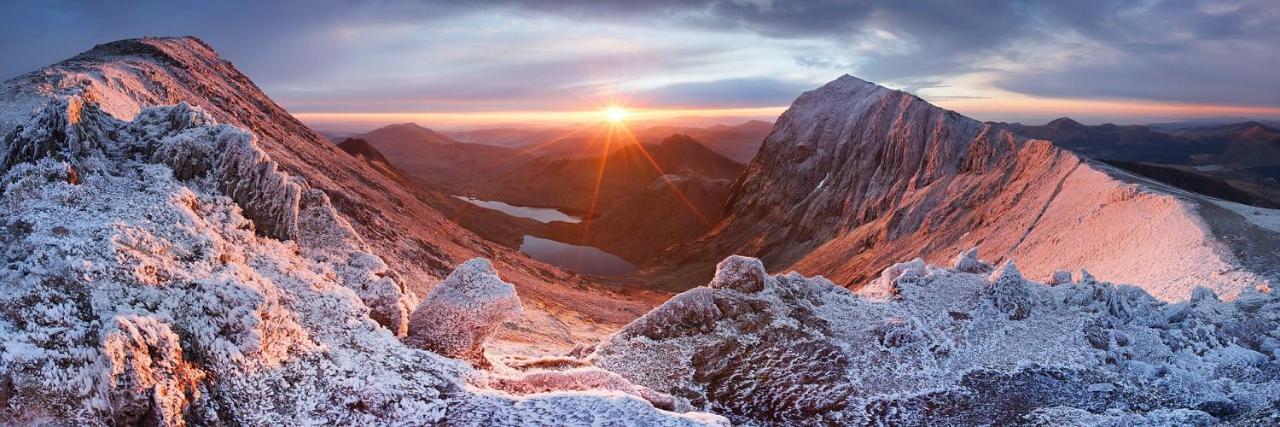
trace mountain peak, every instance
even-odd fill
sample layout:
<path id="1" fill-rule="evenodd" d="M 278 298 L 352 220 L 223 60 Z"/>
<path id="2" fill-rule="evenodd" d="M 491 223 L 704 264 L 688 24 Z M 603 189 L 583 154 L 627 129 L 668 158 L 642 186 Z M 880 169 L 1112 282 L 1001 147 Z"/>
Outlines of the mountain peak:
<path id="1" fill-rule="evenodd" d="M 879 86 L 879 85 L 862 79 L 848 74 L 843 74 L 843 75 L 823 86 L 825 87 L 829 86 L 848 87 L 856 87 Z"/>
<path id="2" fill-rule="evenodd" d="M 675 133 L 664 139 L 660 144 L 665 146 L 672 145 L 702 145 L 696 139 L 687 134 L 681 133 Z"/>
<path id="3" fill-rule="evenodd" d="M 888 92 L 890 89 L 880 85 L 846 74 L 845 74 L 815 89 L 805 93 L 807 94 L 811 93 L 818 94 L 830 94 L 830 96 L 839 96 L 843 97 L 858 93 L 865 93 L 870 94 L 882 91 Z"/>
<path id="4" fill-rule="evenodd" d="M 202 40 L 193 36 L 181 36 L 179 37 L 147 37 L 119 40 L 97 45 L 90 49 L 67 60 L 67 62 L 74 62 L 86 60 L 100 60 L 109 58 L 128 57 L 149 57 L 167 63 L 185 68 L 184 63 L 194 57 L 201 57 L 209 59 L 221 59 L 212 47 Z"/>
<path id="5" fill-rule="evenodd" d="M 1046 126 L 1057 128 L 1082 128 L 1086 126 L 1083 124 L 1068 117 L 1061 117 L 1051 121 L 1046 124 Z"/>

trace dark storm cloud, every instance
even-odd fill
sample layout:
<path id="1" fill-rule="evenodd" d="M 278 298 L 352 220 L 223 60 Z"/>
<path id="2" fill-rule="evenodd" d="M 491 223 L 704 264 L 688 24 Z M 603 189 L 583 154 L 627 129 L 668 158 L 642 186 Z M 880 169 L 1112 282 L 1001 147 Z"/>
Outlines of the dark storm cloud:
<path id="1" fill-rule="evenodd" d="M 453 108 L 504 101 L 514 107 L 534 106 L 542 97 L 600 83 L 597 76 L 574 69 L 575 57 L 548 50 L 545 61 L 514 54 L 530 41 L 516 37 L 504 44 L 474 44 L 484 33 L 507 26 L 514 16 L 561 18 L 567 32 L 577 23 L 605 24 L 635 29 L 637 43 L 654 33 L 703 32 L 744 35 L 785 42 L 808 43 L 806 50 L 747 60 L 735 69 L 743 72 L 717 81 L 678 84 L 640 94 L 667 104 L 759 105 L 785 103 L 786 95 L 816 82 L 747 73 L 765 61 L 833 77 L 845 72 L 910 89 L 941 86 L 950 76 L 983 71 L 991 72 L 997 87 L 1026 94 L 1061 97 L 1120 98 L 1280 106 L 1280 84 L 1271 76 L 1280 64 L 1280 2 L 1263 0 L 1228 3 L 1186 0 L 1139 2 L 1112 0 L 1050 1 L 970 1 L 654 0 L 641 2 L 563 1 L 496 1 L 477 6 L 461 2 L 405 1 L 355 2 L 342 1 L 190 2 L 157 0 L 136 2 L 7 1 L 0 5 L 0 75 L 11 76 L 72 55 L 102 41 L 145 35 L 193 34 L 204 38 L 273 93 L 306 109 L 332 109 L 349 99 L 364 99 L 366 104 Z M 700 37 L 688 38 L 689 50 L 665 49 L 642 57 L 610 52 L 592 53 L 593 69 L 616 72 L 631 68 L 658 74 L 691 71 L 686 81 L 710 81 L 699 56 L 745 47 L 731 42 L 709 47 Z M 453 25 L 475 16 L 487 17 L 450 35 L 388 37 L 372 42 L 356 43 L 336 37 L 334 29 L 350 27 L 385 31 L 403 24 L 419 29 Z M 473 47 L 474 58 L 435 58 L 436 53 Z M 449 81 L 413 82 L 415 74 Z M 441 64 L 453 71 L 434 73 Z"/>

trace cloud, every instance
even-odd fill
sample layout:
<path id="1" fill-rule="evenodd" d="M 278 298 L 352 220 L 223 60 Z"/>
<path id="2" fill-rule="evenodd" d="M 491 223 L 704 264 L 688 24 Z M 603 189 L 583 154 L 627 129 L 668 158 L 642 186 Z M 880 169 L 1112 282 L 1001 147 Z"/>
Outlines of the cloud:
<path id="1" fill-rule="evenodd" d="M 803 92 L 812 89 L 811 85 L 797 83 L 768 78 L 743 78 L 698 82 L 678 83 L 639 93 L 637 98 L 654 100 L 648 104 L 671 107 L 736 107 L 781 106 L 787 105 Z"/>
<path id="2" fill-rule="evenodd" d="M 814 55 L 791 55 L 796 66 L 812 69 L 846 70 L 870 80 L 911 88 L 911 81 L 942 80 L 965 74 L 986 73 L 997 88 L 1031 95 L 1082 98 L 1129 98 L 1150 100 L 1280 106 L 1280 82 L 1271 76 L 1280 64 L 1280 3 L 1270 0 L 1227 2 L 1215 0 L 1160 0 L 1141 2 L 1118 0 L 1042 1 L 821 1 L 803 0 L 725 1 L 634 1 L 621 5 L 589 1 L 515 2 L 531 9 L 630 22 L 657 20 L 679 22 L 686 26 L 747 31 L 775 38 L 829 40 L 842 47 Z"/>
<path id="3" fill-rule="evenodd" d="M 1102 19 L 1076 19 L 1087 32 L 1079 33 L 1076 45 L 1058 46 L 1056 56 L 1039 52 L 1028 52 L 1029 61 L 1046 60 L 1050 65 L 1005 73 L 995 85 L 1010 91 L 1042 96 L 1081 98 L 1120 98 L 1233 105 L 1280 106 L 1280 81 L 1273 77 L 1280 64 L 1276 48 L 1280 43 L 1280 3 L 1261 1 L 1224 5 L 1213 2 L 1165 2 L 1142 8 L 1119 8 Z"/>
<path id="4" fill-rule="evenodd" d="M 928 91 L 932 100 L 998 96 L 998 91 L 1053 97 L 1145 100 L 1280 106 L 1280 84 L 1271 76 L 1280 64 L 1280 3 L 1264 0 L 1225 3 L 1211 0 L 954 1 L 826 0 L 655 0 L 640 2 L 498 0 L 479 5 L 440 1 L 347 2 L 342 0 L 201 2 L 148 0 L 127 3 L 82 1 L 6 1 L 0 5 L 0 76 L 11 76 L 70 56 L 103 41 L 146 35 L 194 35 L 204 38 L 292 111 L 463 111 L 578 108 L 619 92 L 655 105 L 762 106 L 785 104 L 797 94 L 845 73 L 904 89 Z"/>

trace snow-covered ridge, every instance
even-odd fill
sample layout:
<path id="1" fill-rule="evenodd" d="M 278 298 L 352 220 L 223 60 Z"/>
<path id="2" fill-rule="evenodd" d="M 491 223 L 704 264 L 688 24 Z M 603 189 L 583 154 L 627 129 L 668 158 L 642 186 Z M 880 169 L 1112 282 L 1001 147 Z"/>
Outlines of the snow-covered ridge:
<path id="1" fill-rule="evenodd" d="M 423 424 L 484 425 L 571 422 L 668 425 L 719 424 L 724 420 L 707 414 L 677 414 L 656 409 L 619 378 L 612 388 L 560 388 L 554 383 L 526 396 L 488 387 L 488 375 L 462 363 L 401 344 L 414 298 L 397 283 L 398 278 L 334 210 L 324 193 L 310 188 L 306 181 L 278 170 L 274 161 L 258 147 L 259 137 L 235 126 L 220 124 L 200 108 L 184 105 L 144 108 L 131 123 L 118 120 L 90 100 L 74 97 L 55 99 L 5 139 L 0 184 L 0 308 L 0 419 L 6 424 L 170 425 Z M 505 383 L 538 383 L 537 379 L 503 376 Z"/>
<path id="2" fill-rule="evenodd" d="M 1051 286 L 1023 277 L 1011 262 L 997 267 L 978 260 L 976 251 L 965 251 L 950 268 L 930 266 L 918 259 L 889 267 L 872 285 L 855 293 L 820 277 L 807 278 L 795 273 L 768 276 L 759 260 L 734 256 L 722 262 L 711 285 L 687 290 L 629 325 L 597 348 L 588 360 L 639 384 L 676 397 L 675 408 L 708 410 L 742 424 L 887 425 L 1210 425 L 1235 422 L 1245 426 L 1276 423 L 1280 373 L 1280 299 L 1269 289 L 1249 289 L 1233 301 L 1223 301 L 1207 288 L 1197 288 L 1180 303 L 1161 302 L 1138 287 L 1101 282 L 1087 272 L 1056 274 L 1058 283 Z"/>
<path id="3" fill-rule="evenodd" d="M 498 331 L 497 341 L 541 353 L 567 351 L 579 343 L 595 340 L 598 336 L 631 320 L 636 312 L 649 309 L 653 303 L 620 298 L 613 292 L 589 285 L 583 278 L 528 258 L 517 251 L 483 239 L 450 221 L 445 215 L 422 201 L 412 190 L 384 176 L 364 162 L 358 162 L 301 123 L 259 90 L 252 81 L 205 43 L 193 37 L 150 37 L 105 43 L 69 59 L 0 83 L 0 133 L 8 132 L 29 119 L 52 101 L 72 97 L 84 100 L 117 119 L 131 121 L 149 107 L 182 104 L 197 106 L 220 124 L 235 126 L 255 136 L 254 144 L 274 162 L 275 171 L 306 182 L 308 189 L 298 194 L 303 211 L 323 216 L 327 210 L 305 211 L 312 190 L 323 192 L 334 212 L 350 226 L 369 252 L 386 264 L 386 276 L 418 295 L 425 295 L 451 272 L 454 266 L 474 257 L 488 258 L 529 304 L 522 316 Z M 294 224 L 306 218 L 288 218 L 289 210 L 277 210 L 293 203 L 255 205 L 237 199 L 258 230 L 275 237 L 290 238 Z M 236 158 L 233 169 L 257 167 L 257 158 Z M 264 172 L 259 178 L 266 185 L 279 174 Z M 291 187 L 290 181 L 275 181 L 282 191 Z M 191 165 L 206 168 L 218 165 L 196 163 Z M 397 316 L 393 309 L 384 316 Z"/>
<path id="4" fill-rule="evenodd" d="M 1277 270 L 1254 267 L 1266 262 L 1243 262 L 1233 250 L 1239 242 L 1215 233 L 1221 222 L 1276 238 L 1275 233 L 1234 215 L 1203 215 L 1203 199 L 1125 178 L 1044 140 L 1027 139 L 993 124 L 983 123 L 932 105 L 908 93 L 889 89 L 846 75 L 798 97 L 778 121 L 756 157 L 738 182 L 726 208 L 726 220 L 698 242 L 669 250 L 649 270 L 658 278 L 702 273 L 725 256 L 736 253 L 760 257 L 774 268 L 821 274 L 851 289 L 864 285 L 893 262 L 918 256 L 939 263 L 958 252 L 976 246 L 998 261 L 1015 260 L 1030 277 L 1048 277 L 1054 270 L 1086 268 L 1105 279 L 1122 283 L 1140 283 L 1156 297 L 1167 300 L 1183 298 L 1196 286 L 1207 286 L 1229 299 L 1251 286 L 1276 281 Z M 1255 255 L 1280 265 L 1280 255 L 1268 252 Z"/>

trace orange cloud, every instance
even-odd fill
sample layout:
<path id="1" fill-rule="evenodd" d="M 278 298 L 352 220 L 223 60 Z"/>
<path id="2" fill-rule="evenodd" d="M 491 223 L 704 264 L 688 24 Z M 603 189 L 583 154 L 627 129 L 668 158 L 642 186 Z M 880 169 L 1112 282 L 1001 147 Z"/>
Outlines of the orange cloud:
<path id="1" fill-rule="evenodd" d="M 602 121 L 606 118 L 602 109 L 569 111 L 506 111 L 451 113 L 294 113 L 295 117 L 302 121 L 320 126 L 335 125 L 346 127 L 371 127 L 394 123 L 414 122 L 427 126 L 457 127 L 514 124 L 563 125 L 581 123 L 593 123 Z M 657 121 L 681 118 L 706 118 L 729 117 L 775 118 L 785 110 L 785 106 L 766 107 L 703 109 L 648 109 L 627 107 L 627 121 Z"/>
<path id="2" fill-rule="evenodd" d="M 1145 121 L 1164 119 L 1220 117 L 1230 116 L 1245 117 L 1280 117 L 1280 108 L 1271 107 L 1184 103 L 1170 103 L 1132 100 L 1096 100 L 1023 97 L 1000 97 L 996 98 L 954 99 L 939 99 L 933 103 L 963 114 L 981 118 L 1000 120 L 1004 117 L 1050 117 L 1069 116 L 1108 117 L 1122 120 Z"/>

